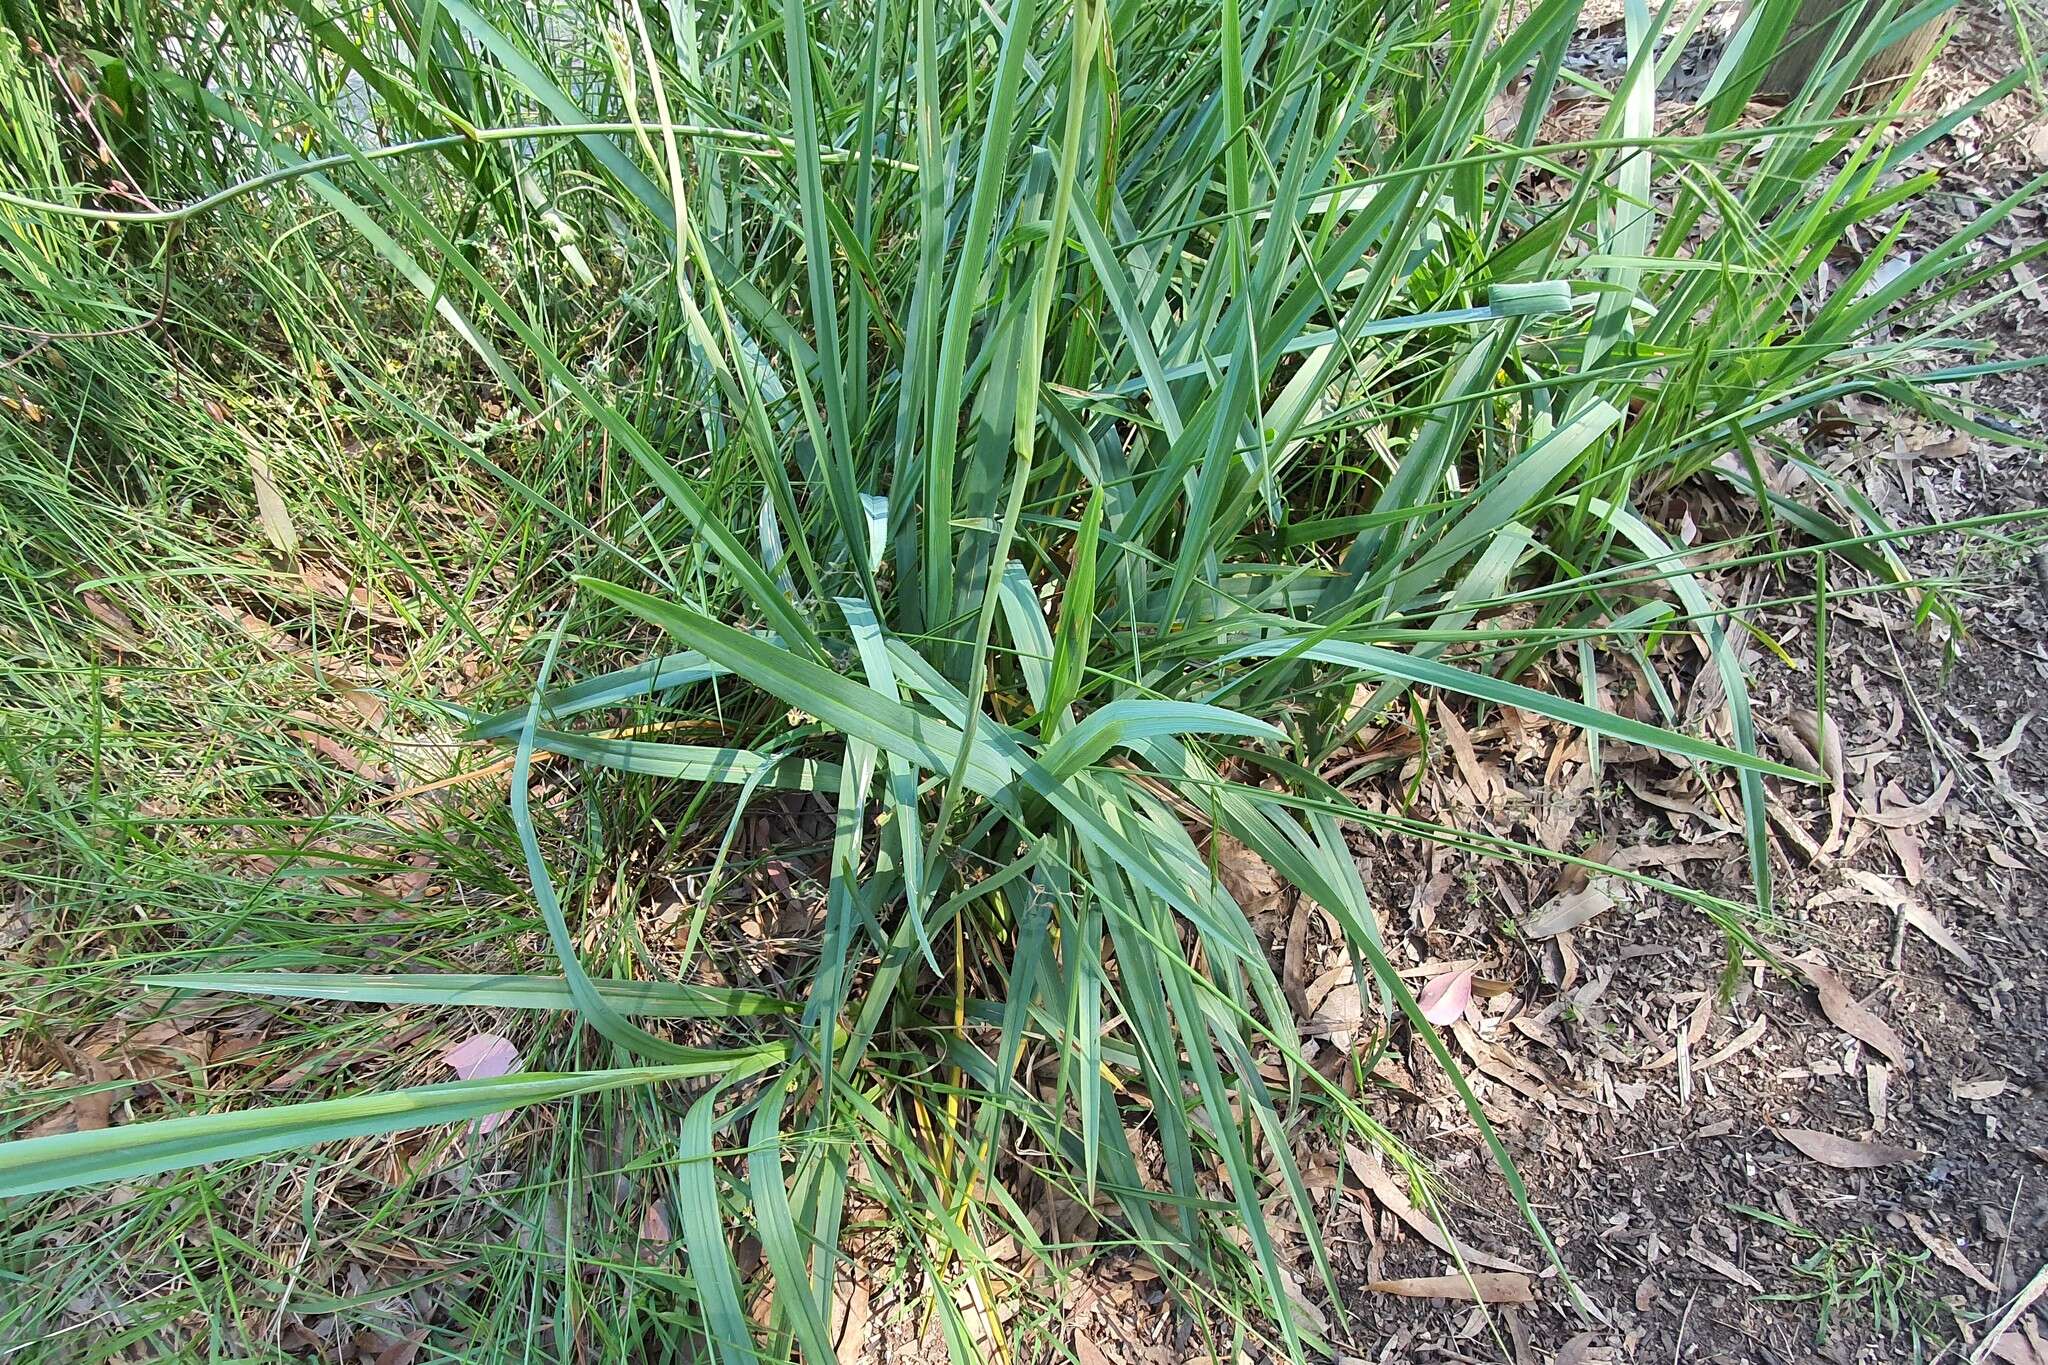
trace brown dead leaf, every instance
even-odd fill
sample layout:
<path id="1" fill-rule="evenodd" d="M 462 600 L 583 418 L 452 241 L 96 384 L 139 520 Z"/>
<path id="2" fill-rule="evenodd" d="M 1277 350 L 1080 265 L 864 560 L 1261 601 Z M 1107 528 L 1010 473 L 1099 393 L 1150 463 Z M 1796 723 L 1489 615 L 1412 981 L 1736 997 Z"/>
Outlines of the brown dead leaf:
<path id="1" fill-rule="evenodd" d="M 1713 991 L 1702 992 L 1685 1026 L 1681 1028 L 1675 1045 L 1643 1069 L 1658 1070 L 1670 1065 L 1680 1058 L 1680 1049 L 1696 1046 L 1703 1040 L 1711 1023 L 1715 999 Z"/>
<path id="2" fill-rule="evenodd" d="M 296 738 L 312 747 L 318 754 L 364 780 L 385 786 L 392 785 L 393 778 L 388 768 L 372 759 L 366 758 L 355 749 L 328 735 L 307 729 L 294 729 L 289 732 Z"/>
<path id="3" fill-rule="evenodd" d="M 1311 1300 L 1297 1277 L 1283 1267 L 1280 1272 L 1283 1289 L 1297 1322 L 1318 1336 L 1326 1336 L 1329 1328 L 1327 1316 L 1318 1305 Z"/>
<path id="4" fill-rule="evenodd" d="M 1824 717 L 1809 709 L 1793 711 L 1790 717 L 1792 729 L 1819 760 L 1821 770 L 1832 788 L 1841 788 L 1846 782 L 1845 752 L 1840 733 L 1832 715 Z"/>
<path id="5" fill-rule="evenodd" d="M 1415 894 L 1411 910 L 1413 921 L 1417 927 L 1426 932 L 1433 926 L 1437 912 L 1454 884 L 1454 880 L 1448 872 L 1437 872 Z"/>
<path id="6" fill-rule="evenodd" d="M 1700 843 L 1648 844 L 1616 849 L 1608 861 L 1612 867 L 1623 870 L 1640 870 L 1646 868 L 1670 868 L 1688 861 L 1724 861 L 1741 853 L 1741 846 L 1732 840 Z"/>
<path id="7" fill-rule="evenodd" d="M 317 1054 L 310 1060 L 263 1081 L 264 1090 L 274 1093 L 293 1090 L 309 1080 L 346 1067 L 357 1066 L 371 1060 L 385 1060 L 438 1028 L 432 1021 L 425 1020 L 381 1038 L 376 1050 L 331 1051 Z"/>
<path id="8" fill-rule="evenodd" d="M 1559 896 L 1574 893 L 1585 888 L 1591 882 L 1592 870 L 1577 863 L 1564 865 L 1558 875 L 1553 894 Z M 1603 837 L 1583 854 L 1587 862 L 1618 867 L 1622 865 L 1615 860 L 1621 855 L 1614 840 Z"/>
<path id="9" fill-rule="evenodd" d="M 1911 1149 L 1885 1144 L 1864 1142 L 1817 1130 L 1794 1128 L 1773 1129 L 1777 1135 L 1811 1159 L 1839 1169 L 1872 1169 L 1919 1160 L 1921 1153 Z"/>
<path id="10" fill-rule="evenodd" d="M 1473 1030 L 1462 1023 L 1455 1023 L 1449 1030 L 1450 1036 L 1471 1060 L 1473 1067 L 1517 1094 L 1546 1107 L 1556 1107 L 1587 1115 L 1598 1112 L 1595 1106 L 1556 1081 L 1533 1062 L 1506 1049 L 1481 1040 Z"/>
<path id="11" fill-rule="evenodd" d="M 284 1349 L 297 1355 L 310 1355 L 315 1361 L 325 1361 L 328 1357 L 330 1349 L 328 1342 L 298 1320 L 285 1323 L 279 1335 L 279 1343 Z"/>
<path id="12" fill-rule="evenodd" d="M 1881 831 L 1885 841 L 1891 848 L 1909 885 L 1918 886 L 1925 880 L 1925 862 L 1922 842 L 1910 829 L 1885 827 Z"/>
<path id="13" fill-rule="evenodd" d="M 374 1365 L 413 1365 L 428 1334 L 428 1328 L 421 1326 L 378 1353 L 374 1359 Z"/>
<path id="14" fill-rule="evenodd" d="M 0 952 L 9 952 L 18 948 L 37 933 L 39 925 L 26 885 L 18 885 L 9 903 L 0 907 Z"/>
<path id="15" fill-rule="evenodd" d="M 2011 1329 L 1986 1343 L 1972 1359 L 1996 1359 L 2008 1365 L 2048 1365 L 2019 1329 Z"/>
<path id="16" fill-rule="evenodd" d="M 116 653 L 137 653 L 141 651 L 142 643 L 140 633 L 134 622 L 122 608 L 95 592 L 87 591 L 80 594 L 80 600 L 86 608 L 115 637 L 109 642 Z"/>
<path id="17" fill-rule="evenodd" d="M 1607 1349 L 1597 1344 L 1595 1333 L 1583 1332 L 1571 1338 L 1558 1352 L 1553 1365 L 1604 1365 L 1610 1358 Z"/>
<path id="18" fill-rule="evenodd" d="M 347 704 L 372 728 L 382 725 L 388 712 L 388 706 L 384 698 L 369 689 L 353 686 L 340 688 L 338 696 Z"/>
<path id="19" fill-rule="evenodd" d="M 1916 1214 L 1907 1214 L 1908 1225 L 1916 1239 L 1938 1259 L 1980 1287 L 1995 1295 L 2000 1293 L 1999 1286 L 1963 1254 L 1953 1241 L 1930 1228 L 1924 1218 Z"/>
<path id="20" fill-rule="evenodd" d="M 1693 1070 L 1698 1073 L 1716 1065 L 1741 1052 L 1755 1043 L 1767 1029 L 1769 1019 L 1760 1017 L 1728 1043 L 1714 1052 L 1704 1060 L 1694 1065 Z"/>
<path id="21" fill-rule="evenodd" d="M 1955 935 L 1928 909 L 1917 902 L 1909 902 L 1900 907 L 1899 913 L 1906 922 L 1937 946 L 1967 966 L 1974 966 L 1974 960 Z"/>
<path id="22" fill-rule="evenodd" d="M 1615 903 L 1598 885 L 1589 885 L 1575 892 L 1555 897 L 1534 912 L 1522 927 L 1524 936 L 1531 939 L 1546 939 L 1577 927 L 1612 908 Z"/>
<path id="23" fill-rule="evenodd" d="M 1325 972 L 1305 988 L 1304 999 L 1307 1009 L 1301 1025 L 1303 1036 L 1329 1038 L 1339 1048 L 1348 1048 L 1364 1021 L 1362 997 L 1349 963 L 1342 963 Z"/>
<path id="24" fill-rule="evenodd" d="M 1955 459 L 1970 454 L 1974 443 L 1968 431 L 1949 429 L 1947 434 L 1910 447 L 1907 454 L 1916 459 Z M 2025 266 L 2016 264 L 2014 272 L 2016 277 Z M 2032 297 L 2039 301 L 2038 290 Z"/>
<path id="25" fill-rule="evenodd" d="M 1074 1335 L 1074 1352 L 1078 1365 L 1112 1365 L 1111 1359 L 1094 1341 L 1087 1333 L 1077 1330 Z"/>
<path id="26" fill-rule="evenodd" d="M 1455 1275 L 1435 1276 L 1376 1281 L 1366 1285 L 1367 1291 L 1411 1298 L 1442 1298 L 1493 1304 L 1529 1304 L 1535 1301 L 1532 1278 L 1525 1274 L 1505 1272 L 1479 1272 L 1468 1278 Z"/>
<path id="27" fill-rule="evenodd" d="M 1954 782 L 1953 772 L 1943 777 L 1931 794 L 1922 801 L 1912 803 L 1896 785 L 1888 785 L 1885 794 L 1886 810 L 1861 809 L 1856 812 L 1858 818 L 1887 828 L 1904 829 L 1919 825 L 1939 814 L 1944 807 Z"/>
<path id="28" fill-rule="evenodd" d="M 1580 960 L 1573 947 L 1571 934 L 1565 933 L 1544 942 L 1538 958 L 1539 970 L 1545 982 L 1555 988 L 1561 996 L 1571 994 L 1580 972 Z"/>
<path id="29" fill-rule="evenodd" d="M 1472 1265 L 1517 1274 L 1529 1274 L 1522 1266 L 1459 1244 L 1433 1220 L 1414 1206 L 1401 1186 L 1375 1157 L 1354 1146 L 1346 1145 L 1347 1166 L 1375 1199 L 1405 1225 L 1433 1246 Z"/>
<path id="30" fill-rule="evenodd" d="M 1492 98 L 1488 105 L 1485 117 L 1488 136 L 1511 141 L 1520 125 L 1528 97 L 1530 82 L 1526 77 L 1519 77 Z"/>
<path id="31" fill-rule="evenodd" d="M 1234 901 L 1250 916 L 1276 909 L 1280 900 L 1282 884 L 1273 870 L 1259 855 L 1227 833 L 1219 830 L 1214 832 L 1205 851 L 1213 861 L 1218 879 Z"/>
<path id="32" fill-rule="evenodd" d="M 1783 761 L 1792 766 L 1811 772 L 1819 772 L 1820 763 L 1807 736 L 1790 726 L 1766 721 L 1763 726 L 1778 748 Z"/>
<path id="33" fill-rule="evenodd" d="M 1305 897 L 1297 901 L 1290 919 L 1282 953 L 1282 982 L 1291 1001 L 1298 1010 L 1307 1013 L 1306 990 L 1309 980 L 1306 955 L 1309 902 Z"/>
<path id="34" fill-rule="evenodd" d="M 1477 804 L 1483 808 L 1492 802 L 1498 786 L 1504 786 L 1500 778 L 1479 758 L 1467 729 L 1447 704 L 1440 698 L 1437 704 L 1438 722 L 1462 778 Z"/>
<path id="35" fill-rule="evenodd" d="M 202 1030 L 188 1031 L 172 1020 L 160 1019 L 145 1025 L 106 1047 L 102 1054 L 120 1073 L 136 1080 L 151 1081 L 177 1075 L 191 1075 L 205 1070 L 212 1057 L 212 1034 Z"/>
<path id="36" fill-rule="evenodd" d="M 1890 1025 L 1858 1001 L 1839 978 L 1824 965 L 1796 959 L 1793 963 L 1817 990 L 1822 1010 L 1836 1027 L 1873 1048 L 1902 1069 L 1910 1069 L 1906 1045 Z"/>
<path id="37" fill-rule="evenodd" d="M 2036 712 L 2024 713 L 2014 724 L 2005 739 L 1998 744 L 1980 748 L 1976 751 L 1978 756 L 1989 762 L 1997 763 L 2010 756 L 2020 745 L 2026 728 L 2036 717 Z"/>
<path id="38" fill-rule="evenodd" d="M 2010 1299 L 1985 1333 L 1985 1344 L 1971 1355 L 1972 1365 L 1979 1365 L 1988 1346 L 1998 1342 L 2016 1322 L 2020 1322 L 2037 1356 L 2041 1355 L 2039 1336 L 2032 1330 L 2031 1320 L 2021 1322 L 2041 1297 L 2048 1292 L 2048 1264 L 2043 1264 L 2018 1294 Z"/>
<path id="39" fill-rule="evenodd" d="M 1770 821 L 1797 851 L 1802 861 L 1810 864 L 1819 860 L 1823 853 L 1821 845 L 1805 830 L 1798 817 L 1781 801 L 1774 796 L 1768 800 L 1766 811 Z"/>
<path id="40" fill-rule="evenodd" d="M 665 1202 L 659 1198 L 648 1202 L 643 1211 L 639 1226 L 639 1237 L 642 1242 L 651 1246 L 664 1246 L 672 1240 L 672 1234 L 665 1210 Z"/>
<path id="41" fill-rule="evenodd" d="M 1951 1083 L 1951 1093 L 1956 1099 L 1971 1102 L 1993 1099 L 2004 1093 L 2008 1084 L 2002 1077 L 1981 1080 L 1957 1081 Z"/>
<path id="42" fill-rule="evenodd" d="M 1873 904 L 1895 910 L 1911 902 L 1912 896 L 1887 877 L 1862 869 L 1851 868 L 1842 872 L 1846 884 L 1813 894 L 1806 903 L 1809 909 L 1840 904 Z"/>
<path id="43" fill-rule="evenodd" d="M 1733 1283 L 1755 1292 L 1762 1292 L 1764 1286 L 1752 1275 L 1735 1264 L 1702 1246 L 1694 1245 L 1686 1249 L 1685 1254 L 1692 1260 Z"/>
<path id="44" fill-rule="evenodd" d="M 842 1278 L 835 1287 L 833 1309 L 833 1344 L 842 1359 L 864 1359 L 870 1313 L 870 1294 L 864 1284 Z"/>
<path id="45" fill-rule="evenodd" d="M 30 1126 L 22 1136 L 31 1138 L 67 1133 L 95 1131 L 107 1128 L 110 1124 L 113 1093 L 106 1089 L 74 1096 L 61 1108 Z M 95 1075 L 95 1081 L 108 1078 Z"/>
<path id="46" fill-rule="evenodd" d="M 110 1024 L 81 1050 L 91 1059 L 77 1085 L 123 1081 L 145 1085 L 170 1077 L 185 1077 L 198 1082 L 212 1055 L 211 1035 L 204 1032 L 187 1033 L 171 1020 L 158 1020 L 131 1031 L 123 1021 Z M 23 1135 L 31 1137 L 104 1129 L 110 1126 L 113 1100 L 138 1093 L 131 1087 L 104 1089 L 72 1097 L 63 1108 L 38 1121 Z"/>
<path id="47" fill-rule="evenodd" d="M 1690 817 L 1717 834 L 1739 834 L 1739 826 L 1727 820 L 1704 799 L 1649 783 L 1631 771 L 1623 771 L 1623 782 L 1629 791 L 1646 803 L 1664 810 Z"/>
<path id="48" fill-rule="evenodd" d="M 403 629 L 409 625 L 408 620 L 390 609 L 367 584 L 350 580 L 323 564 L 309 562 L 301 564 L 299 576 L 314 600 L 343 604 L 378 625 Z"/>
<path id="49" fill-rule="evenodd" d="M 211 608 L 219 618 L 242 632 L 245 636 L 268 654 L 291 663 L 310 678 L 327 686 L 337 681 L 350 684 L 372 684 L 377 681 L 372 673 L 341 658 L 317 655 L 298 639 L 264 619 L 248 611 L 238 611 L 215 602 Z"/>

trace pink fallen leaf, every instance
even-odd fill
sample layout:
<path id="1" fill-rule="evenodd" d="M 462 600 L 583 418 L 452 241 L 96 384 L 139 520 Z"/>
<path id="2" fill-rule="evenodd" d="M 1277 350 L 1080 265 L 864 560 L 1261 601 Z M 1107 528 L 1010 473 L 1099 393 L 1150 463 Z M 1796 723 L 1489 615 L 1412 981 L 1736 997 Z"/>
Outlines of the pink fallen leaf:
<path id="1" fill-rule="evenodd" d="M 1467 968 L 1432 978 L 1417 995 L 1417 1003 L 1424 1018 L 1433 1025 L 1444 1026 L 1461 1017 L 1472 996 L 1474 969 Z"/>
<path id="2" fill-rule="evenodd" d="M 520 1057 L 516 1046 L 501 1036 L 479 1032 L 444 1052 L 442 1059 L 463 1081 L 509 1075 L 521 1069 Z"/>
<path id="3" fill-rule="evenodd" d="M 500 1077 L 519 1072 L 523 1065 L 516 1046 L 502 1036 L 479 1032 L 445 1051 L 442 1059 L 462 1081 Z M 506 1112 L 487 1115 L 478 1122 L 478 1133 L 489 1133 L 510 1115 Z"/>

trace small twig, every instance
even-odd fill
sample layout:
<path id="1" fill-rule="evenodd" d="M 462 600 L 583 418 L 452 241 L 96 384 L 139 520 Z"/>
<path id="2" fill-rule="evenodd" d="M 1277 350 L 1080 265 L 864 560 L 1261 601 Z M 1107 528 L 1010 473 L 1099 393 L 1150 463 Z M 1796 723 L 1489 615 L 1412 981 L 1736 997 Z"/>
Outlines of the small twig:
<path id="1" fill-rule="evenodd" d="M 1685 1337 L 1691 1313 L 1696 1302 L 1698 1292 L 1696 1289 L 1689 1298 L 1680 1320 L 1675 1338 L 1672 1358 L 1675 1365 L 1681 1357 Z"/>
<path id="2" fill-rule="evenodd" d="M 1993 1276 L 1999 1283 L 2003 1283 L 2005 1275 L 2010 1266 L 2013 1243 L 2012 1230 L 2016 1225 L 2021 1194 L 2024 1188 L 2025 1178 L 2022 1173 L 2016 1182 L 2014 1195 L 2006 1220 L 2006 1236 L 2001 1241 L 1999 1254 Z"/>

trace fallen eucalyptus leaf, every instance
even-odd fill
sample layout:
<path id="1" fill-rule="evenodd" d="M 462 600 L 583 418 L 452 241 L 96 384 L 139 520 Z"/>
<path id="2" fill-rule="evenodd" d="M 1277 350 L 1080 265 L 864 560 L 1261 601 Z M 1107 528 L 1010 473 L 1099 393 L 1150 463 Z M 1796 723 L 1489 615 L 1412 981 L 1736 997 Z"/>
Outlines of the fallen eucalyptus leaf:
<path id="1" fill-rule="evenodd" d="M 1811 1159 L 1839 1169 L 1872 1169 L 1918 1160 L 1922 1154 L 1912 1149 L 1886 1144 L 1864 1142 L 1817 1130 L 1794 1128 L 1774 1129 L 1777 1135 Z"/>
<path id="2" fill-rule="evenodd" d="M 1445 1298 L 1493 1304 L 1528 1304 L 1534 1302 L 1533 1282 L 1529 1276 L 1506 1272 L 1479 1272 L 1468 1278 L 1456 1275 L 1421 1277 L 1371 1282 L 1367 1291 L 1411 1298 Z"/>
<path id="3" fill-rule="evenodd" d="M 1974 966 L 1974 960 L 1951 930 L 1930 910 L 1916 902 L 1909 902 L 1899 908 L 1904 920 L 1937 946 L 1967 966 Z"/>
<path id="4" fill-rule="evenodd" d="M 1821 1007 L 1828 1019 L 1844 1032 L 1870 1046 L 1902 1069 L 1910 1067 L 1905 1043 L 1890 1025 L 1859 1002 L 1840 979 L 1828 967 L 1815 963 L 1795 959 L 1794 964 L 1817 990 Z"/>
<path id="5" fill-rule="evenodd" d="M 1577 891 L 1555 897 L 1537 910 L 1522 926 L 1523 935 L 1530 939 L 1546 939 L 1576 927 L 1611 909 L 1614 901 L 1596 886 L 1588 886 Z"/>
<path id="6" fill-rule="evenodd" d="M 1349 1168 L 1376 1200 L 1404 1224 L 1433 1246 L 1470 1264 L 1517 1274 L 1527 1274 L 1519 1266 L 1457 1242 L 1436 1222 L 1413 1204 L 1400 1184 L 1377 1160 L 1358 1148 L 1347 1146 L 1346 1156 Z"/>

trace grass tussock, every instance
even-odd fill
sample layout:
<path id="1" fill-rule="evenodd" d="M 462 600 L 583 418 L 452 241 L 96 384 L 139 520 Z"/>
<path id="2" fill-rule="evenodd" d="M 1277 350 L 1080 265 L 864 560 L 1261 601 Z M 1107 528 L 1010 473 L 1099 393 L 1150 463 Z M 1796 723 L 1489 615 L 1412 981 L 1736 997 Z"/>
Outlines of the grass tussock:
<path id="1" fill-rule="evenodd" d="M 1850 5 L 1801 93 L 1767 112 L 1748 98 L 1800 7 L 1762 0 L 1732 36 L 1699 103 L 1660 110 L 1652 42 L 1706 10 L 1628 5 L 1629 66 L 1593 138 L 1542 140 L 1579 5 L 1118 0 L 614 6 L 293 2 L 20 11 L 0 31 L 0 648 L 0 788 L 9 860 L 11 1143 L 0 1145 L 0 1337 L 70 1360 L 150 1347 L 274 1359 L 304 1319 L 397 1322 L 328 1249 L 404 1247 L 438 1349 L 492 1359 L 583 1344 L 604 1358 L 828 1359 L 849 1256 L 887 1259 L 955 1358 L 1004 1359 L 1051 1328 L 1062 1277 L 1104 1251 L 1143 1259 L 1195 1315 L 1218 1360 L 1242 1340 L 1299 1359 L 1353 1333 L 1301 1305 L 1337 1296 L 1296 1145 L 1311 1130 L 1392 1149 L 1353 1070 L 1313 1059 L 1240 882 L 1249 869 L 1294 887 L 1340 926 L 1371 1020 L 1414 1028 L 1455 1081 L 1536 1241 L 1549 1247 L 1509 1157 L 1390 957 L 1354 840 L 1437 837 L 1516 859 L 1544 852 L 1363 805 L 1320 773 L 1431 690 L 1734 775 L 1756 899 L 1744 905 L 1666 885 L 1745 942 L 1772 913 L 1763 780 L 1810 777 L 1758 755 L 1736 625 L 1699 563 L 1828 564 L 1837 591 L 1908 590 L 1892 527 L 1801 453 L 1801 415 L 1859 391 L 1935 410 L 1987 364 L 1951 345 L 1979 239 L 2007 206 L 1901 266 L 1887 248 L 1926 178 L 1903 170 L 1925 144 L 2024 77 L 1933 123 L 1909 115 L 1910 81 L 1860 110 L 1850 98 L 1866 59 L 1949 3 Z M 1647 509 L 1696 479 L 1749 501 L 1748 524 L 1683 548 Z M 528 1069 L 451 1083 L 437 1056 L 506 1009 Z M 1657 683 L 1684 649 L 1714 666 L 1724 704 L 1689 724 Z M 1598 707 L 1597 678 L 1619 668 L 1650 680 L 1646 714 Z M 547 1103 L 488 1135 L 475 1120 Z"/>

